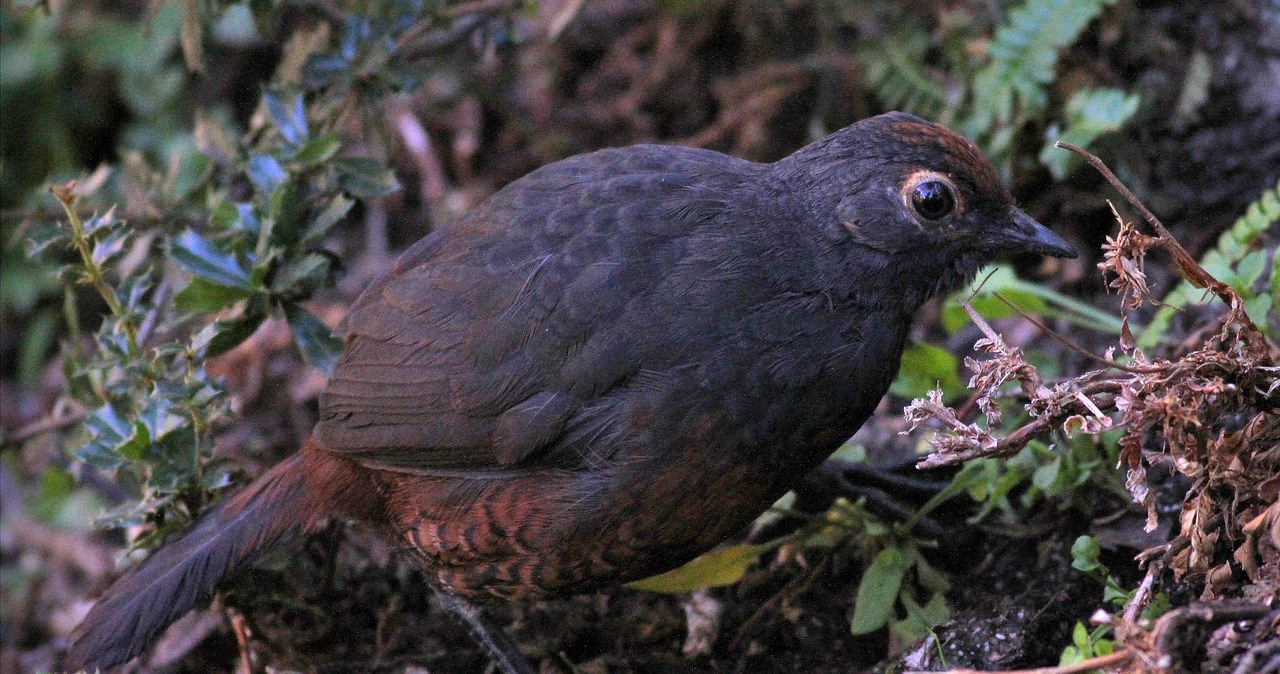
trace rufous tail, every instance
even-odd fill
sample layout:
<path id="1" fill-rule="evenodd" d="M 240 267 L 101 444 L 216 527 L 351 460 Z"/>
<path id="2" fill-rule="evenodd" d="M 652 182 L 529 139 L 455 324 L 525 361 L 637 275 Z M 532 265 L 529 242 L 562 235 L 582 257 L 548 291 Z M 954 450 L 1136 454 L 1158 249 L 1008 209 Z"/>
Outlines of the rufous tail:
<path id="1" fill-rule="evenodd" d="M 167 627 L 208 596 L 221 581 L 262 554 L 303 533 L 317 530 L 330 514 L 359 515 L 359 508 L 350 507 L 374 495 L 367 475 L 342 458 L 334 456 L 309 440 L 302 449 L 202 516 L 189 532 L 160 548 L 137 567 L 109 587 L 70 636 L 71 644 L 64 663 L 67 672 L 106 670 L 133 659 L 152 645 Z"/>

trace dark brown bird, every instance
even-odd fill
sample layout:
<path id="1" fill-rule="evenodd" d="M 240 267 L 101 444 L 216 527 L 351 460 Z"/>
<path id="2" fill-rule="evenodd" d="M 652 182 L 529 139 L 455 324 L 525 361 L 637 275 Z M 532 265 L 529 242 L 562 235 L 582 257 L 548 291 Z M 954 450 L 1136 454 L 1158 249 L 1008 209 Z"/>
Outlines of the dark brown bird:
<path id="1" fill-rule="evenodd" d="M 457 595 L 528 599 L 582 592 L 675 568 L 740 529 L 845 440 L 867 419 L 895 375 L 913 315 L 927 298 L 971 280 L 978 268 L 1002 252 L 1074 256 L 1070 246 L 1015 207 L 991 164 L 972 143 L 941 126 L 894 112 L 856 123 L 773 164 L 758 164 L 706 150 L 650 145 L 598 151 L 550 164 L 514 182 L 467 215 L 417 242 L 351 306 L 345 348 L 321 401 L 319 424 L 300 452 L 209 512 L 187 535 L 163 547 L 107 591 L 72 636 L 68 669 L 107 667 L 132 659 L 227 576 L 262 552 L 335 516 L 363 518 L 406 546 L 443 587 Z"/>

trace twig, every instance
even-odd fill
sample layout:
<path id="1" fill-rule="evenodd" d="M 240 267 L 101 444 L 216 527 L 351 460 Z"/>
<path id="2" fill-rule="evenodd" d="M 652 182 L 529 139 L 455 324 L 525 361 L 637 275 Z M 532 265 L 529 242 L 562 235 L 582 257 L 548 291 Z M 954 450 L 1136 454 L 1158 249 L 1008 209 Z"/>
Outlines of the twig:
<path id="1" fill-rule="evenodd" d="M 1108 367 L 1136 374 L 1144 374 L 1161 373 L 1169 369 L 1167 365 L 1136 366 L 1119 363 L 1114 360 L 1093 353 L 1073 342 L 1051 328 L 1034 316 L 1020 308 L 998 292 L 992 292 L 996 298 L 1019 314 L 1046 334 L 1072 351 L 1087 358 L 1104 364 Z"/>
<path id="2" fill-rule="evenodd" d="M 1147 222 L 1158 233 L 1153 243 L 1172 255 L 1181 276 L 1197 288 L 1207 289 L 1215 294 L 1236 313 L 1235 317 L 1249 336 L 1249 341 L 1256 346 L 1262 338 L 1261 333 L 1246 314 L 1240 310 L 1243 301 L 1230 286 L 1218 280 L 1210 274 L 1187 252 L 1158 219 L 1114 174 L 1100 158 L 1075 145 L 1057 140 L 1054 146 L 1074 152 L 1101 174 Z"/>
<path id="3" fill-rule="evenodd" d="M 5 546 L 13 545 L 16 550 L 33 551 L 45 556 L 44 564 L 53 564 L 71 567 L 96 583 L 110 573 L 113 567 L 112 550 L 105 546 L 86 539 L 82 536 L 56 530 L 24 516 L 11 514 L 13 518 L 6 521 L 9 539 Z"/>
<path id="4" fill-rule="evenodd" d="M 1106 667 L 1117 667 L 1126 664 L 1135 657 L 1135 652 L 1129 648 L 1106 655 L 1094 657 L 1077 663 L 1050 667 L 1002 671 L 997 674 L 1076 674 Z M 965 669 L 950 669 L 941 674 L 989 674 L 983 670 Z M 910 671 L 905 674 L 939 674 L 919 671 Z"/>
<path id="5" fill-rule="evenodd" d="M 227 610 L 234 633 L 238 644 L 241 664 L 244 674 L 253 674 L 251 654 L 250 656 L 248 633 L 243 615 L 236 610 L 228 608 Z"/>
<path id="6" fill-rule="evenodd" d="M 494 14 L 517 9 L 523 4 L 524 0 L 475 0 L 445 8 L 440 12 L 442 16 L 453 18 L 468 14 L 479 13 Z"/>
<path id="7" fill-rule="evenodd" d="M 1150 566 L 1143 580 L 1135 591 L 1133 596 L 1126 608 L 1123 617 L 1124 621 L 1131 624 L 1136 623 L 1140 613 L 1147 603 L 1155 578 L 1164 570 L 1162 565 L 1157 564 Z"/>
<path id="8" fill-rule="evenodd" d="M 1049 431 L 1063 418 L 1069 415 L 1064 408 L 1063 414 L 1039 416 L 1014 430 L 1004 437 L 997 440 L 994 446 L 983 448 L 979 447 L 947 452 L 937 452 L 924 457 L 915 465 L 919 469 L 934 468 L 962 463 L 975 458 L 1007 457 L 1017 453 L 1033 439 Z M 1090 383 L 1078 389 L 1079 393 L 1091 398 L 1096 395 L 1121 392 L 1122 382 L 1112 379 L 1108 379 Z M 1095 404 L 1109 408 L 1113 406 L 1115 402 L 1106 400 L 1100 401 L 1094 400 Z"/>
<path id="9" fill-rule="evenodd" d="M 86 418 L 88 412 L 83 409 L 78 409 L 60 416 L 43 418 L 28 424 L 8 434 L 0 434 L 0 445 L 19 445 L 32 438 L 45 433 L 66 428 L 78 424 Z"/>

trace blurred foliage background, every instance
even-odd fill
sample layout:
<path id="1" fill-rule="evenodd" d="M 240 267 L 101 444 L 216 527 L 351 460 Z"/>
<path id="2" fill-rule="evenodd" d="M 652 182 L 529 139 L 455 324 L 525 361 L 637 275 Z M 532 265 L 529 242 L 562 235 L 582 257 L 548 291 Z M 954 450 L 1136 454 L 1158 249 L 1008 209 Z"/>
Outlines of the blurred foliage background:
<path id="1" fill-rule="evenodd" d="M 653 141 L 703 146 L 767 162 L 864 116 L 898 108 L 950 124 L 990 153 L 1025 208 L 1077 243 L 1086 256 L 1068 263 L 1019 260 L 996 271 L 972 303 L 1052 374 L 1078 370 L 1081 357 L 1049 342 L 993 294 L 997 292 L 1088 345 L 1113 342 L 1121 327 L 1092 264 L 1113 221 L 1097 177 L 1051 144 L 1064 139 L 1100 153 L 1188 247 L 1247 297 L 1254 321 L 1276 334 L 1276 194 L 1280 153 L 1280 12 L 1275 2 L 1028 0 L 893 2 L 689 0 L 514 1 L 338 0 L 6 1 L 0 13 L 0 399 L 2 519 L 0 585 L 5 608 L 0 664 L 4 672 L 49 669 L 91 594 L 112 576 L 119 549 L 144 550 L 180 530 L 213 498 L 295 448 L 308 431 L 335 341 L 329 331 L 350 299 L 406 245 L 540 164 L 601 147 Z M 1087 491 L 1115 451 L 1104 440 L 1064 452 L 1037 445 L 1015 460 L 968 471 L 965 487 L 982 505 L 975 521 L 1003 512 L 1003 527 L 1018 523 L 1047 494 L 1054 510 L 1091 507 Z M 877 462 L 914 454 L 915 442 L 898 438 L 900 404 L 939 384 L 953 398 L 964 398 L 960 359 L 977 334 L 958 304 L 934 305 L 917 329 L 889 403 L 859 439 Z M 232 591 L 227 595 L 271 645 L 266 662 L 396 661 L 416 623 L 398 612 L 395 635 L 371 656 L 355 636 L 315 653 L 298 653 L 297 634 L 326 633 L 316 624 Z M 534 627 L 528 642 L 577 643 L 560 666 L 616 652 L 715 671 L 716 660 L 684 660 L 665 603 L 630 609 L 650 640 L 594 634 L 586 626 Z M 1152 268 L 1149 283 L 1183 310 L 1144 314 L 1142 341 L 1152 349 L 1185 339 L 1211 310 L 1166 271 Z M 799 632 L 758 638 L 768 671 L 811 671 L 831 656 Z M 914 572 L 929 568 L 916 544 L 860 518 L 852 557 L 883 571 L 885 550 L 907 550 Z M 929 620 L 889 619 L 896 593 L 864 633 L 894 622 L 904 639 L 925 634 L 950 614 L 931 601 L 946 585 L 927 573 Z M 215 619 L 204 631 L 223 635 L 202 652 L 175 652 L 192 671 L 227 668 L 229 641 Z M 349 602 L 352 619 L 380 610 L 404 579 L 394 575 Z M 476 660 L 436 654 L 440 671 L 466 671 Z M 360 539 L 355 569 L 387 553 Z M 838 615 L 852 603 L 857 581 L 832 602 Z M 1065 632 L 1047 647 L 1058 651 L 1071 640 Z"/>

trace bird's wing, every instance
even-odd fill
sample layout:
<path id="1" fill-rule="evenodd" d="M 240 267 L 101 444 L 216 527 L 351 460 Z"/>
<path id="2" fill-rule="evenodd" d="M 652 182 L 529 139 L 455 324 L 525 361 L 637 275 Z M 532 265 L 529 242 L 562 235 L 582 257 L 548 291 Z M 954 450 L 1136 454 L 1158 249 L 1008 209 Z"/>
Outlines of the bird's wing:
<path id="1" fill-rule="evenodd" d="M 628 423 L 628 404 L 615 389 L 670 365 L 676 350 L 644 337 L 646 322 L 663 320 L 644 306 L 655 284 L 687 260 L 690 234 L 714 223 L 720 184 L 755 165 L 707 151 L 654 146 L 640 146 L 580 156 L 544 167 L 507 187 L 465 217 L 438 230 L 408 249 L 390 272 L 365 291 L 348 312 L 346 346 L 322 398 L 316 436 L 325 447 L 372 466 L 414 473 L 467 473 L 543 467 L 578 468 L 599 458 L 601 449 L 584 446 L 612 442 Z"/>

